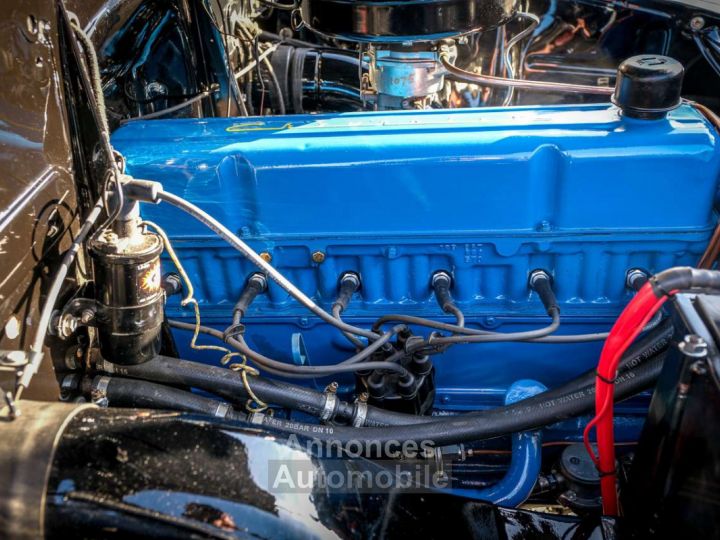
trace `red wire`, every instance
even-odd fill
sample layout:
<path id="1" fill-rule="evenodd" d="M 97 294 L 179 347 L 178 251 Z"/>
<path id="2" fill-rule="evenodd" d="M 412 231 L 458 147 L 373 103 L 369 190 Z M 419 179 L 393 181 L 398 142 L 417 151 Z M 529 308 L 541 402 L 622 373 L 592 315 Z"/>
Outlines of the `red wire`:
<path id="1" fill-rule="evenodd" d="M 616 484 L 613 415 L 614 381 L 620 360 L 627 349 L 667 299 L 667 296 L 657 298 L 651 285 L 646 283 L 627 306 L 613 326 L 603 348 L 597 370 L 598 376 L 596 380 L 596 415 L 584 429 L 583 440 L 586 448 L 601 474 L 601 489 L 604 515 L 618 515 L 618 505 Z M 594 426 L 596 428 L 598 452 L 596 456 L 590 443 L 590 432 Z"/>

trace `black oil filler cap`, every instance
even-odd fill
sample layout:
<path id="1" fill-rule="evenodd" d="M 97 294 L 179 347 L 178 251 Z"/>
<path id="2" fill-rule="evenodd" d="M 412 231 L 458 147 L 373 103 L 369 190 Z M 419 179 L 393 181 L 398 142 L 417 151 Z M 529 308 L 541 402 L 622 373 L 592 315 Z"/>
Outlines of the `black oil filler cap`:
<path id="1" fill-rule="evenodd" d="M 622 62 L 618 69 L 615 90 L 611 101 L 622 110 L 623 115 L 633 118 L 650 119 L 656 119 L 664 117 L 667 112 L 679 106 L 681 102 L 681 94 L 684 69 L 681 63 L 674 59 L 666 56 L 646 54 L 631 57 Z"/>

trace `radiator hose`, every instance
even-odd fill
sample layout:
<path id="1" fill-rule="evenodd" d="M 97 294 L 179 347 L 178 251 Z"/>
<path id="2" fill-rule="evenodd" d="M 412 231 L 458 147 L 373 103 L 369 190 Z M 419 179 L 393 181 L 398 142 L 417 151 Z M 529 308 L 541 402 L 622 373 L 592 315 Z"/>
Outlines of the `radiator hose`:
<path id="1" fill-rule="evenodd" d="M 577 388 L 569 393 L 558 395 L 556 391 L 549 391 L 511 405 L 473 413 L 443 418 L 425 423 L 362 428 L 329 426 L 325 427 L 272 417 L 257 412 L 250 416 L 250 422 L 289 433 L 307 436 L 341 446 L 351 446 L 361 453 L 375 452 L 380 444 L 395 451 L 406 441 L 414 441 L 421 445 L 429 443 L 435 446 L 442 446 L 494 438 L 512 433 L 536 429 L 591 412 L 594 406 L 595 392 L 592 385 Z M 619 376 L 616 383 L 615 396 L 617 401 L 625 399 L 651 387 L 659 376 L 665 356 L 660 355 L 647 362 Z"/>
<path id="2" fill-rule="evenodd" d="M 489 438 L 540 427 L 591 411 L 594 403 L 594 371 L 590 371 L 563 385 L 512 405 L 442 419 L 404 414 L 365 405 L 366 415 L 364 425 L 371 426 L 360 430 L 353 427 L 327 427 L 282 420 L 259 414 L 252 417 L 253 421 L 288 432 L 303 434 L 312 433 L 319 438 L 325 438 L 339 442 L 356 440 L 361 433 L 363 439 L 381 441 L 410 440 L 432 440 L 436 444 L 449 444 Z M 206 390 L 235 401 L 248 398 L 240 374 L 225 369 L 167 357 L 158 357 L 144 364 L 122 367 L 122 376 Z M 625 399 L 649 387 L 654 381 L 659 373 L 673 329 L 665 323 L 636 343 L 623 358 L 623 371 L 617 381 L 616 399 Z M 253 376 L 250 383 L 253 390 L 263 401 L 321 416 L 327 406 L 328 400 L 326 395 L 311 389 Z M 350 422 L 357 417 L 358 405 L 333 399 L 335 420 Z M 104 362 L 97 367 L 111 373 L 115 371 L 115 365 Z"/>

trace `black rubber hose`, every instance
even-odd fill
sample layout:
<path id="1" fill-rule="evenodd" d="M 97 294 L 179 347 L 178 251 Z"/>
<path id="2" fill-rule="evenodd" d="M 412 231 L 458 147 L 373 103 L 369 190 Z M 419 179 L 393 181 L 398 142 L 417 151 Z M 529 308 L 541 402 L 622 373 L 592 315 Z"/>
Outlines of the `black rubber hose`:
<path id="1" fill-rule="evenodd" d="M 164 409 L 199 413 L 234 420 L 246 420 L 248 416 L 243 413 L 236 411 L 226 403 L 210 398 L 198 395 L 188 391 L 156 383 L 118 377 L 98 377 L 91 383 L 93 388 L 97 388 L 100 380 L 106 383 L 103 390 L 110 406 L 139 408 Z M 84 384 L 88 385 L 89 381 Z"/>
<path id="2" fill-rule="evenodd" d="M 105 362 L 97 366 L 108 373 L 118 373 L 126 377 L 148 380 L 169 385 L 191 387 L 214 393 L 234 402 L 246 401 L 249 397 L 240 373 L 228 369 L 170 357 L 158 356 L 144 364 L 120 366 Z M 314 416 L 320 416 L 325 408 L 326 396 L 322 393 L 312 389 L 259 377 L 248 377 L 251 390 L 264 402 L 305 412 Z M 339 412 L 345 421 L 352 417 L 352 405 L 348 405 Z"/>
<path id="3" fill-rule="evenodd" d="M 549 397 L 547 392 L 511 405 L 471 414 L 448 417 L 429 423 L 384 427 L 355 428 L 304 424 L 260 414 L 251 415 L 252 421 L 283 432 L 307 436 L 333 444 L 347 447 L 365 454 L 376 452 L 379 446 L 398 448 L 406 441 L 413 441 L 419 445 L 429 444 L 440 446 L 490 439 L 508 434 L 541 428 L 569 418 L 589 413 L 595 409 L 595 387 L 591 385 L 558 397 Z M 623 400 L 651 387 L 659 375 L 664 361 L 664 354 L 618 377 L 615 387 L 615 401 Z"/>
<path id="4" fill-rule="evenodd" d="M 689 267 L 676 267 L 663 271 L 649 279 L 657 296 L 666 295 L 675 290 L 684 290 L 701 289 L 720 290 L 720 271 L 700 269 Z"/>
<path id="5" fill-rule="evenodd" d="M 234 402 L 240 402 L 249 398 L 240 374 L 227 369 L 169 357 L 159 356 L 145 363 L 131 366 L 118 366 L 104 361 L 98 367 L 110 373 L 118 373 L 124 376 L 178 386 L 194 387 L 214 393 Z M 326 395 L 313 389 L 260 377 L 249 377 L 249 383 L 253 392 L 264 402 L 305 412 L 318 417 L 323 414 L 326 402 Z M 672 337 L 672 326 L 666 322 L 633 344 L 621 360 L 621 372 L 634 369 L 666 350 Z M 367 406 L 365 425 L 372 426 L 404 425 L 416 423 L 430 423 L 438 421 L 437 417 L 411 415 Z M 578 389 L 594 385 L 595 371 L 591 370 L 561 386 L 548 391 L 543 394 L 547 398 L 557 399 Z M 357 412 L 357 405 L 337 400 L 333 416 L 336 421 L 352 422 Z M 470 417 L 485 412 L 465 414 Z"/>

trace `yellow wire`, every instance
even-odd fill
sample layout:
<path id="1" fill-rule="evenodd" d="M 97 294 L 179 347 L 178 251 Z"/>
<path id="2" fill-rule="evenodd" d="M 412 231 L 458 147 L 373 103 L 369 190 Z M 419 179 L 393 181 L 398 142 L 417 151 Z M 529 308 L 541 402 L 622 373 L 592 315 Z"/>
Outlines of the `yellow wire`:
<path id="1" fill-rule="evenodd" d="M 194 330 L 190 345 L 193 350 L 214 350 L 225 353 L 220 361 L 222 365 L 226 365 L 232 357 L 241 357 L 243 361 L 229 366 L 234 371 L 240 371 L 243 384 L 247 393 L 251 398 L 246 405 L 246 409 L 250 412 L 260 412 L 267 409 L 268 405 L 258 398 L 250 387 L 247 377 L 248 372 L 254 376 L 260 375 L 258 371 L 247 364 L 247 357 L 240 353 L 220 346 L 210 345 L 197 345 L 201 324 L 200 306 L 194 296 L 194 289 L 190 279 L 179 259 L 166 233 L 160 226 L 153 222 L 145 220 L 141 223 L 147 227 L 152 227 L 161 238 L 169 256 L 179 273 L 186 287 L 186 293 L 181 303 L 182 308 L 188 305 L 193 305 L 195 320 Z M 259 407 L 251 407 L 251 401 L 255 402 Z"/>

